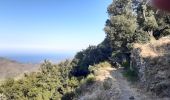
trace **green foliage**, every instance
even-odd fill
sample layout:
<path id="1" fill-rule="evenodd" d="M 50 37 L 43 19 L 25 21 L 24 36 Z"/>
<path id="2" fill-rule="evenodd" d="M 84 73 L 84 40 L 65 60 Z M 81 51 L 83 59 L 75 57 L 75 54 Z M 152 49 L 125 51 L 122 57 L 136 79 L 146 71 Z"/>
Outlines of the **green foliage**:
<path id="1" fill-rule="evenodd" d="M 135 31 L 137 27 L 137 25 L 136 21 L 135 16 L 131 15 L 132 16 L 127 15 L 121 14 L 122 15 L 112 16 L 110 18 L 112 25 L 112 27 L 110 28 L 114 28 L 116 32 L 120 32 L 123 33 L 128 36 L 128 35 L 132 35 Z M 124 38 L 127 36 L 123 37 L 120 37 L 119 35 L 119 38 Z M 112 30 L 111 30 L 112 31 L 112 35 L 114 31 Z"/>
<path id="2" fill-rule="evenodd" d="M 123 75 L 130 81 L 134 82 L 138 80 L 138 77 L 137 70 L 130 68 L 130 63 L 127 61 L 122 63 L 122 67 L 124 67 Z"/>
<path id="3" fill-rule="evenodd" d="M 166 14 L 165 16 L 159 13 L 156 14 L 156 10 L 154 9 L 149 5 L 147 5 L 145 0 L 144 1 L 134 0 L 114 0 L 112 4 L 110 4 L 107 10 L 109 15 L 109 18 L 106 22 L 106 24 L 104 29 L 106 34 L 106 38 L 105 39 L 102 43 L 97 46 L 90 46 L 86 49 L 77 53 L 73 60 L 72 65 L 73 65 L 72 74 L 76 76 L 85 76 L 89 74 L 89 70 L 88 69 L 89 65 L 93 65 L 97 64 L 102 61 L 111 60 L 111 62 L 119 62 L 121 65 L 125 57 L 127 61 L 128 61 L 130 57 L 130 51 L 132 48 L 133 43 L 146 43 L 150 41 L 150 37 L 153 35 L 158 38 L 162 36 L 164 36 L 170 34 L 168 28 L 169 30 L 170 20 L 169 22 L 170 17 Z"/>
<path id="4" fill-rule="evenodd" d="M 169 34 L 169 31 L 167 31 L 170 27 L 169 28 L 170 23 L 169 20 L 170 18 L 168 14 L 159 12 L 157 13 L 156 14 L 156 10 L 151 7 L 152 6 L 146 4 L 146 0 L 138 1 L 140 0 L 114 0 L 112 4 L 108 6 L 108 12 L 110 19 L 109 18 L 106 22 L 106 26 L 104 29 L 106 33 L 107 37 L 110 42 L 111 46 L 113 49 L 113 51 L 126 52 L 128 52 L 131 48 L 131 44 L 134 43 L 145 43 L 149 41 L 150 40 L 150 36 L 154 35 L 156 37 L 161 37 L 162 35 L 164 36 Z"/>
<path id="5" fill-rule="evenodd" d="M 170 29 L 165 29 L 163 32 L 161 37 L 163 37 L 169 35 L 170 35 Z"/>
<path id="6" fill-rule="evenodd" d="M 110 20 L 107 20 L 106 25 L 106 27 L 104 29 L 107 35 L 107 38 L 110 40 L 111 46 L 112 47 L 114 51 L 118 51 L 123 52 L 128 50 L 127 44 L 130 43 L 134 42 L 134 39 L 133 39 L 135 32 L 137 28 L 137 21 L 135 15 L 133 13 L 132 4 L 131 0 L 116 0 L 108 7 L 108 11 L 110 18 Z"/>
<path id="7" fill-rule="evenodd" d="M 44 62 L 41 67 L 40 72 L 34 72 L 29 74 L 25 74 L 25 75 L 23 78 L 16 81 L 12 79 L 9 79 L 4 82 L 0 87 L 0 92 L 4 94 L 7 98 L 9 100 L 50 100 L 60 100 L 63 96 L 63 95 L 71 92 L 79 85 L 79 81 L 74 77 L 70 76 L 69 71 L 70 73 L 71 67 L 71 62 L 67 60 L 64 62 L 62 62 L 56 65 L 54 65 L 47 61 Z M 70 98 L 72 98 L 71 96 Z"/>
<path id="8" fill-rule="evenodd" d="M 138 80 L 138 76 L 137 71 L 136 69 L 132 69 L 130 66 L 130 62 L 129 61 L 126 61 L 122 62 L 121 66 L 124 68 L 123 75 L 129 80 L 133 82 L 137 81 Z"/>
<path id="9" fill-rule="evenodd" d="M 150 7 L 151 6 L 146 5 L 146 1 L 143 1 L 139 3 L 137 7 L 137 19 L 139 26 L 140 29 L 147 31 L 151 31 L 154 27 L 156 25 L 156 21 L 154 15 L 153 17 L 154 12 L 153 11 Z"/>
<path id="10" fill-rule="evenodd" d="M 90 74 L 90 76 L 89 74 L 85 80 L 85 83 L 88 85 L 90 85 L 94 83 L 95 81 L 96 80 L 94 75 L 92 74 Z"/>
<path id="11" fill-rule="evenodd" d="M 112 4 L 107 9 L 109 15 L 109 19 L 107 21 L 104 29 L 106 34 L 106 38 L 103 42 L 96 46 L 89 46 L 88 48 L 77 53 L 72 61 L 67 60 L 56 65 L 54 65 L 47 61 L 43 63 L 39 72 L 34 72 L 29 74 L 25 74 L 23 78 L 18 80 L 11 79 L 7 79 L 0 87 L 0 94 L 2 94 L 9 100 L 68 100 L 72 100 L 76 95 L 81 93 L 85 89 L 87 85 L 92 85 L 95 81 L 95 75 L 100 74 L 97 69 L 106 66 L 112 66 L 107 62 L 103 62 L 105 61 L 118 62 L 126 69 L 123 73 L 123 75 L 132 81 L 137 80 L 138 76 L 135 70 L 130 69 L 130 52 L 133 43 L 146 43 L 149 41 L 152 34 L 158 39 L 163 36 L 170 35 L 170 17 L 168 14 L 156 13 L 156 10 L 150 6 L 145 4 L 145 0 L 114 0 Z M 110 88 L 112 82 L 107 81 L 103 85 L 104 89 L 106 90 Z M 88 76 L 82 79 L 82 77 L 78 80 L 80 76 Z M 77 75 L 78 77 L 73 77 Z M 79 82 L 81 79 L 81 83 Z"/>
<path id="12" fill-rule="evenodd" d="M 137 43 L 146 43 L 150 41 L 150 35 L 145 31 L 141 30 L 137 30 L 134 35 L 133 37 L 136 44 Z"/>
<path id="13" fill-rule="evenodd" d="M 153 36 L 157 39 L 158 39 L 163 36 L 169 35 L 170 34 L 165 34 L 165 32 L 164 34 L 165 30 L 170 28 L 170 24 L 169 20 L 170 20 L 169 14 L 162 11 L 157 11 L 159 10 L 155 9 L 151 6 L 146 4 L 146 0 L 141 0 L 143 1 L 138 2 L 136 9 L 137 15 L 137 20 L 139 27 L 140 30 L 147 32 L 149 32 L 149 31 L 153 33 Z M 136 1 L 138 0 L 134 0 Z"/>
<path id="14" fill-rule="evenodd" d="M 88 65 L 93 65 L 103 61 L 108 60 L 111 54 L 112 49 L 111 48 L 108 40 L 106 38 L 102 43 L 97 46 L 90 46 L 85 50 L 78 52 L 74 58 L 72 64 L 73 65 L 72 74 L 76 76 L 86 76 L 89 72 L 88 67 L 90 66 Z"/>
<path id="15" fill-rule="evenodd" d="M 111 65 L 109 62 L 105 61 L 106 62 L 101 62 L 98 64 L 92 65 L 94 66 L 89 66 L 90 75 L 91 74 L 96 75 L 100 75 L 100 72 L 98 70 L 101 68 L 110 67 Z"/>

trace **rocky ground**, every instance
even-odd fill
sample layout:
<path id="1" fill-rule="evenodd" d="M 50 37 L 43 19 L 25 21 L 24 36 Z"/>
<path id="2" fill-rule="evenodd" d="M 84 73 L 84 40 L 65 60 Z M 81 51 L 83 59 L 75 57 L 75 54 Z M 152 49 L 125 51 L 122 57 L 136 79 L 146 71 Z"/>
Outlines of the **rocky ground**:
<path id="1" fill-rule="evenodd" d="M 170 37 L 168 36 L 166 37 L 164 37 L 158 40 L 152 41 L 149 43 L 142 45 L 144 44 L 136 44 L 135 43 L 134 48 L 132 51 L 132 55 L 131 60 L 132 58 L 132 64 L 131 66 L 136 70 L 137 70 L 140 81 L 144 88 L 157 94 L 158 96 L 163 97 L 170 97 Z"/>
<path id="2" fill-rule="evenodd" d="M 83 93 L 78 99 L 79 100 L 170 100 L 170 98 L 160 98 L 154 95 L 149 92 L 146 92 L 143 88 L 139 87 L 138 83 L 132 83 L 125 78 L 122 74 L 123 69 L 122 68 L 114 69 L 116 68 L 106 67 L 108 68 L 99 69 L 99 72 L 100 74 L 96 76 L 96 82 L 85 90 L 87 91 Z"/>

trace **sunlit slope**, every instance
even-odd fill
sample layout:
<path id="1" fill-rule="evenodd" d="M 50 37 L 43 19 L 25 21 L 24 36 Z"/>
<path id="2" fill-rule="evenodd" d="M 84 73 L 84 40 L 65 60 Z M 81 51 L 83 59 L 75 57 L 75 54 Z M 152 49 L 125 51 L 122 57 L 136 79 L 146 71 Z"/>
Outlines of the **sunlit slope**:
<path id="1" fill-rule="evenodd" d="M 39 65 L 29 64 L 24 64 L 18 63 L 18 62 L 3 58 L 0 58 L 0 78 L 1 80 L 5 78 L 15 77 L 22 74 L 26 72 L 29 72 L 35 70 L 39 67 Z"/>

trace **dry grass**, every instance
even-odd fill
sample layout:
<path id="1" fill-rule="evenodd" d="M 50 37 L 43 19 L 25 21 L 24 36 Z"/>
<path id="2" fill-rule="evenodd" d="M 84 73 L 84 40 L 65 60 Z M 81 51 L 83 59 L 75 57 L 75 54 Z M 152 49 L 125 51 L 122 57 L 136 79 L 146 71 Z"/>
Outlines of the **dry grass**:
<path id="1" fill-rule="evenodd" d="M 112 77 L 110 72 L 117 69 L 113 68 L 112 68 L 108 66 L 109 67 L 104 68 L 100 68 L 97 73 L 98 74 L 94 74 L 96 75 L 96 80 L 99 81 L 103 82 L 105 79 L 110 78 Z"/>
<path id="2" fill-rule="evenodd" d="M 117 90 L 117 82 L 115 85 L 116 78 L 115 80 L 112 76 L 112 72 L 117 69 L 112 67 L 109 63 L 105 62 L 101 63 L 97 65 L 94 66 L 96 67 L 92 67 L 96 69 L 93 69 L 94 73 L 93 73 L 95 77 L 96 81 L 95 83 L 94 83 L 90 86 L 86 86 L 83 88 L 80 89 L 84 91 L 83 92 L 78 98 L 78 100 L 113 100 L 111 99 L 115 100 L 113 98 L 119 97 L 119 95 L 116 96 L 112 94 L 120 93 L 119 92 L 119 90 Z"/>
<path id="3" fill-rule="evenodd" d="M 165 96 L 169 97 L 170 89 L 170 81 L 169 83 L 170 76 L 169 71 L 170 73 L 170 36 L 166 36 L 168 37 L 164 37 L 158 40 L 152 41 L 149 43 L 144 45 L 140 44 L 136 44 L 134 45 L 134 49 L 132 55 L 132 57 L 134 64 L 133 66 L 137 68 L 139 72 L 138 74 L 141 82 L 144 87 L 153 92 L 157 95 L 162 97 Z M 170 100 L 170 99 L 166 99 L 169 100 Z M 163 88 L 164 87 L 166 88 Z"/>
<path id="4" fill-rule="evenodd" d="M 94 72 L 92 73 L 95 75 L 96 79 L 96 81 L 101 81 L 102 82 L 107 78 L 112 77 L 110 73 L 112 71 L 117 69 L 111 67 L 113 66 L 109 63 L 107 62 L 102 62 L 102 63 L 92 66 L 91 65 L 89 69 Z"/>
<path id="5" fill-rule="evenodd" d="M 162 56 L 167 53 L 170 53 L 167 51 L 170 51 L 170 37 L 168 36 L 169 37 L 164 37 L 158 40 L 153 40 L 149 43 L 145 44 L 134 44 L 134 48 L 140 48 L 141 52 L 140 55 L 143 57 L 157 57 Z M 165 47 L 162 47 L 163 46 Z"/>

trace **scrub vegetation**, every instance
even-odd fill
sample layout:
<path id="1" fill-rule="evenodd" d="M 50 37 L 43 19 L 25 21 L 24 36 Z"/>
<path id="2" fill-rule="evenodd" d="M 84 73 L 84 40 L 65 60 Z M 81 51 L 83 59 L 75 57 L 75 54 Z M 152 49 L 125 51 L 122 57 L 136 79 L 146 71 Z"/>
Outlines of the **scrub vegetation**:
<path id="1" fill-rule="evenodd" d="M 113 0 L 113 2 L 109 5 L 107 10 L 109 17 L 106 22 L 104 29 L 106 36 L 103 42 L 96 46 L 90 46 L 86 49 L 78 52 L 72 60 L 67 60 L 58 64 L 53 64 L 47 61 L 42 64 L 39 71 L 26 74 L 25 73 L 23 78 L 16 80 L 10 78 L 0 85 L 0 91 L 2 97 L 8 100 L 71 100 L 80 98 L 86 91 L 90 91 L 89 88 L 95 84 L 97 80 L 102 80 L 102 73 L 109 75 L 106 70 L 108 66 L 116 68 L 123 67 L 124 75 L 131 80 L 136 80 L 138 76 L 138 72 L 131 64 L 131 51 L 135 43 L 144 44 L 149 43 L 152 39 L 157 40 L 162 37 L 166 36 L 170 34 L 170 16 L 165 13 L 159 12 L 154 8 L 147 4 L 146 4 L 145 0 Z M 105 81 L 101 84 L 103 91 L 109 91 L 113 86 L 112 84 L 113 80 L 109 81 Z M 107 78 L 106 80 L 111 80 Z M 106 95 L 102 97 L 107 97 Z M 102 100 L 107 100 L 106 98 Z M 101 71 L 103 68 L 103 72 Z M 104 79 L 107 77 L 103 77 Z"/>

